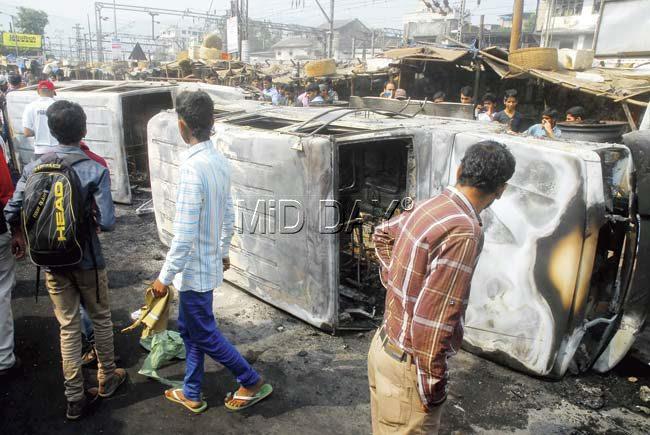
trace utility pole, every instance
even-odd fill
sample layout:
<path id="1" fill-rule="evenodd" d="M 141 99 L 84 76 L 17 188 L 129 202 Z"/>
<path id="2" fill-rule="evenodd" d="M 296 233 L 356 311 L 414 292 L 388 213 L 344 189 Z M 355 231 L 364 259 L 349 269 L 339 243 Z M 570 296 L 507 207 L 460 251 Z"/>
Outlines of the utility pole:
<path id="1" fill-rule="evenodd" d="M 330 0 L 330 25 L 329 46 L 329 58 L 333 58 L 334 56 L 334 51 L 333 47 L 334 39 L 334 12 L 335 4 L 334 0 Z"/>
<path id="2" fill-rule="evenodd" d="M 521 37 L 523 14 L 524 0 L 514 0 L 513 9 L 513 20 L 512 25 L 510 42 L 509 51 L 511 53 L 519 48 L 519 44 Z"/>
<path id="3" fill-rule="evenodd" d="M 238 47 L 239 51 L 239 56 L 240 60 L 245 61 L 244 56 L 244 41 L 249 45 L 248 38 L 249 40 L 248 33 L 248 0 L 239 0 L 239 4 L 237 6 L 237 12 L 239 27 L 238 35 L 239 37 Z M 247 46 L 246 51 L 249 52 L 249 48 Z"/>
<path id="4" fill-rule="evenodd" d="M 154 30 L 155 19 L 154 21 L 155 16 L 160 15 L 157 13 L 153 12 L 149 11 L 151 12 L 148 12 L 151 17 L 151 34 L 152 40 L 155 39 L 155 28 Z"/>
<path id="5" fill-rule="evenodd" d="M 97 51 L 98 55 L 97 54 L 98 62 L 104 62 L 103 44 L 103 38 L 101 20 L 102 22 L 101 11 L 101 7 L 100 9 L 96 3 L 95 8 L 96 34 Z"/>
<path id="6" fill-rule="evenodd" d="M 464 24 L 465 8 L 466 4 L 466 0 L 461 0 L 460 13 L 458 31 L 458 41 L 462 43 L 463 32 Z"/>
<path id="7" fill-rule="evenodd" d="M 82 57 L 81 42 L 81 30 L 82 28 L 78 22 L 73 28 L 74 28 L 76 36 L 76 44 L 77 56 L 77 60 L 80 61 Z"/>
<path id="8" fill-rule="evenodd" d="M 371 35 L 371 58 L 374 58 L 375 54 L 375 31 L 373 28 Z"/>
<path id="9" fill-rule="evenodd" d="M 113 16 L 114 24 L 114 35 L 116 40 L 117 38 L 117 32 L 118 34 L 117 26 L 116 13 L 117 7 L 116 9 L 116 4 L 115 0 L 113 0 L 113 12 L 114 18 Z"/>
<path id="10" fill-rule="evenodd" d="M 89 58 L 91 65 L 93 62 L 93 56 L 92 37 L 91 28 L 89 14 L 87 14 L 88 30 Z"/>
<path id="11" fill-rule="evenodd" d="M 476 105 L 478 102 L 479 94 L 480 78 L 481 66 L 482 62 L 477 52 L 475 59 L 475 72 L 474 91 L 473 100 Z M 478 31 L 477 44 L 477 48 L 479 51 L 482 47 L 482 43 L 484 23 L 484 15 L 480 15 L 480 22 Z"/>
<path id="12" fill-rule="evenodd" d="M 543 36 L 541 41 L 544 47 L 549 47 L 551 39 L 551 35 L 552 21 L 553 23 L 552 16 L 553 12 L 555 8 L 555 0 L 546 0 L 547 9 Z"/>
<path id="13" fill-rule="evenodd" d="M 334 57 L 333 45 L 334 37 L 334 0 L 330 0 L 330 13 L 328 14 L 326 13 L 319 0 L 314 0 L 321 11 L 326 20 L 329 24 L 329 31 L 327 47 L 327 55 L 329 59 Z"/>
<path id="14" fill-rule="evenodd" d="M 599 36 L 600 28 L 602 22 L 604 5 L 605 0 L 594 0 L 600 2 L 599 11 L 597 22 L 595 30 L 592 44 L 592 48 L 591 48 L 594 52 L 595 53 L 597 45 L 597 41 Z"/>
<path id="15" fill-rule="evenodd" d="M 15 32 L 13 22 L 14 24 L 14 16 L 10 14 L 11 20 L 9 23 L 10 27 L 10 33 L 13 34 L 15 44 L 16 64 L 18 61 L 18 38 L 16 33 Z"/>

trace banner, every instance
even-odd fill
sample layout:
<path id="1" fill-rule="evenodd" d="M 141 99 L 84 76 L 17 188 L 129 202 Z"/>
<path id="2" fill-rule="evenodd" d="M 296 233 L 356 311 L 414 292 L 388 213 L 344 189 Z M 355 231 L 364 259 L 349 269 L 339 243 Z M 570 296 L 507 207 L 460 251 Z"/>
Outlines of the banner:
<path id="1" fill-rule="evenodd" d="M 227 53 L 234 53 L 239 51 L 239 24 L 238 17 L 236 16 L 227 19 Z"/>
<path id="2" fill-rule="evenodd" d="M 122 45 L 119 39 L 113 38 L 111 44 L 112 60 L 122 60 Z"/>
<path id="3" fill-rule="evenodd" d="M 20 48 L 31 48 L 40 49 L 42 46 L 42 36 L 40 35 L 3 32 L 2 35 L 2 45 L 8 47 L 16 47 L 16 44 Z"/>

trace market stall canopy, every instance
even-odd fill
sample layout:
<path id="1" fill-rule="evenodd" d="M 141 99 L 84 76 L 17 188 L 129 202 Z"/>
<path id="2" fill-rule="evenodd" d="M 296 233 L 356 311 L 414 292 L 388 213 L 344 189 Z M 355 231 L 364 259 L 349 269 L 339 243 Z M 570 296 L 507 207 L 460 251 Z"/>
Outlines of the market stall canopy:
<path id="1" fill-rule="evenodd" d="M 384 52 L 384 57 L 399 60 L 418 60 L 429 61 L 452 62 L 456 62 L 464 58 L 471 56 L 470 51 L 466 49 L 457 49 L 428 46 L 426 47 L 419 47 L 395 49 Z"/>
<path id="2" fill-rule="evenodd" d="M 641 98 L 647 101 L 640 101 L 633 98 L 650 92 L 650 69 L 628 68 L 593 68 L 582 71 L 561 70 L 551 71 L 523 68 L 524 72 L 512 72 L 507 61 L 507 51 L 495 47 L 491 47 L 481 51 L 484 62 L 488 65 L 503 79 L 514 78 L 536 78 L 562 86 L 570 89 L 608 98 L 618 102 L 626 101 L 631 104 L 642 106 L 648 106 L 647 98 Z"/>

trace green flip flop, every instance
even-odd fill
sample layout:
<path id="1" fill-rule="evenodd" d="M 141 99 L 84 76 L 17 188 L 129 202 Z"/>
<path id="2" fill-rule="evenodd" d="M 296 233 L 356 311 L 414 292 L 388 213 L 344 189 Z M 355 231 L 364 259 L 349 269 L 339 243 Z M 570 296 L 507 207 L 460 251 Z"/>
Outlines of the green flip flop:
<path id="1" fill-rule="evenodd" d="M 179 388 L 175 388 L 177 389 L 172 389 L 166 390 L 164 395 L 167 399 L 171 401 L 182 405 L 189 410 L 196 414 L 202 413 L 207 409 L 208 405 L 206 401 L 202 400 L 200 406 L 195 408 L 190 406 L 187 402 L 187 400 L 183 400 L 178 394 L 178 392 L 183 390 Z"/>
<path id="2" fill-rule="evenodd" d="M 226 401 L 225 406 L 228 410 L 236 412 L 249 408 L 270 395 L 273 391 L 273 387 L 269 384 L 264 384 L 258 392 L 253 396 L 241 396 L 236 394 L 230 393 L 226 396 L 225 401 Z M 238 407 L 230 405 L 229 402 L 232 400 L 240 400 L 248 402 L 243 405 Z"/>

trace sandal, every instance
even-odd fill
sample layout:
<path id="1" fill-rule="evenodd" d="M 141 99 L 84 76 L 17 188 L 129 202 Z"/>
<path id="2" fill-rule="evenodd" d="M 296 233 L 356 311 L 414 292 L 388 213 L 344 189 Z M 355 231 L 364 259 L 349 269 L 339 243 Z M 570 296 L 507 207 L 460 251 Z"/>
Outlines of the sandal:
<path id="1" fill-rule="evenodd" d="M 207 409 L 208 405 L 206 401 L 202 400 L 197 408 L 190 405 L 188 399 L 179 397 L 179 392 L 183 393 L 181 388 L 177 388 L 175 389 L 169 389 L 165 391 L 164 395 L 167 399 L 171 401 L 182 405 L 194 413 L 197 414 L 201 413 Z"/>
<path id="2" fill-rule="evenodd" d="M 225 406 L 228 410 L 233 411 L 240 411 L 250 407 L 267 397 L 272 393 L 273 389 L 270 384 L 264 384 L 258 392 L 253 396 L 241 396 L 236 394 L 228 393 L 225 399 Z M 241 406 L 234 406 L 230 404 L 231 400 L 237 400 L 246 401 L 247 403 Z"/>

